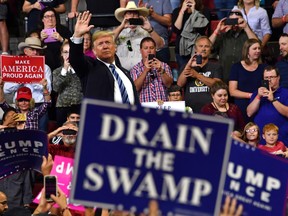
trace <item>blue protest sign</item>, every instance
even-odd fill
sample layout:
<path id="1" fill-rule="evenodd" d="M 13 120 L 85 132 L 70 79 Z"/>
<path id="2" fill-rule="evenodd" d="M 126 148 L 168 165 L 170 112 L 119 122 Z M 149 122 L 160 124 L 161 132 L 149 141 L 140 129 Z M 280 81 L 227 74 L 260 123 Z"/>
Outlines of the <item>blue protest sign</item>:
<path id="1" fill-rule="evenodd" d="M 201 115 L 192 115 L 185 113 L 171 112 L 139 107 L 131 107 L 127 105 L 101 101 L 85 99 L 82 104 L 80 128 L 76 150 L 71 196 L 73 202 L 85 205 L 127 210 L 144 213 L 150 199 L 157 199 L 163 215 L 214 215 L 219 212 L 226 171 L 226 166 L 228 161 L 231 143 L 230 136 L 233 126 L 233 120 Z"/>
<path id="2" fill-rule="evenodd" d="M 259 215 L 284 216 L 286 208 L 287 187 L 288 179 L 288 159 L 278 158 L 260 150 L 252 147 L 249 145 L 234 140 L 232 144 L 230 157 L 227 169 L 227 174 L 224 191 L 224 195 L 228 195 L 239 200 L 236 202 L 243 204 L 244 210 L 243 215 L 252 216 Z"/>
<path id="3" fill-rule="evenodd" d="M 9 131 L 0 132 L 0 141 L 1 139 L 0 148 L 0 179 L 1 179 L 10 175 L 17 172 L 28 169 L 34 169 L 40 171 L 42 160 L 43 155 L 47 156 L 48 152 L 47 147 L 47 135 L 44 131 L 30 130 L 13 130 Z"/>

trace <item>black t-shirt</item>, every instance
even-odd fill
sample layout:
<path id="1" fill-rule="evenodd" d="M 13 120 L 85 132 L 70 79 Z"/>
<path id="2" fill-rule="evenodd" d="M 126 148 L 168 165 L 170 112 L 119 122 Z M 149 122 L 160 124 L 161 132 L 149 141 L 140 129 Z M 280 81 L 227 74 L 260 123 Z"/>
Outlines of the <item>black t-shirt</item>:
<path id="1" fill-rule="evenodd" d="M 34 30 L 38 28 L 40 23 L 41 23 L 40 17 L 41 11 L 37 9 L 33 9 L 29 12 L 28 17 L 28 31 Z M 50 7 L 54 8 L 61 4 L 64 4 L 66 0 L 40 0 L 39 2 L 43 4 L 46 7 Z M 32 4 L 36 3 L 38 1 L 36 0 L 26 0 Z"/>
<path id="2" fill-rule="evenodd" d="M 90 24 L 92 24 L 96 27 L 102 27 L 117 26 L 120 24 L 117 20 L 114 15 L 115 10 L 120 7 L 120 4 L 118 0 L 117 1 L 113 0 L 98 1 L 92 0 L 86 0 L 87 8 L 92 14 L 92 18 L 90 22 Z"/>

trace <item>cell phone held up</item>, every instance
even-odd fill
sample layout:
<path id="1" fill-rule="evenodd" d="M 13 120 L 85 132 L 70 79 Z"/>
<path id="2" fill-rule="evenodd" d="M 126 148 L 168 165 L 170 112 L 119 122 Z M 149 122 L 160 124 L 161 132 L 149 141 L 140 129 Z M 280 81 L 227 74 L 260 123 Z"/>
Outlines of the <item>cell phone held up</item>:
<path id="1" fill-rule="evenodd" d="M 199 64 L 197 65 L 202 64 L 202 55 L 200 54 L 198 55 L 196 55 L 196 64 Z"/>
<path id="2" fill-rule="evenodd" d="M 142 19 L 140 18 L 130 18 L 129 20 L 129 24 L 132 25 L 143 25 L 144 23 Z"/>
<path id="3" fill-rule="evenodd" d="M 224 25 L 233 25 L 231 26 L 236 25 L 238 24 L 238 18 L 228 18 L 224 21 Z"/>
<path id="4" fill-rule="evenodd" d="M 267 80 L 262 80 L 261 83 L 261 87 L 264 87 L 269 90 L 269 81 Z"/>
<path id="5" fill-rule="evenodd" d="M 154 54 L 148 54 L 148 61 L 152 60 L 156 57 L 155 56 Z"/>
<path id="6" fill-rule="evenodd" d="M 53 175 L 47 175 L 45 176 L 44 177 L 44 182 L 45 194 L 45 198 L 47 201 L 48 202 L 53 202 L 52 198 L 51 197 L 52 194 L 56 196 L 57 196 L 57 176 Z"/>
<path id="7" fill-rule="evenodd" d="M 48 29 L 44 29 L 45 33 L 49 36 L 45 39 L 44 38 L 44 42 L 47 43 L 55 42 L 58 41 L 54 38 L 52 36 L 53 33 L 56 32 L 56 28 L 46 28 Z"/>

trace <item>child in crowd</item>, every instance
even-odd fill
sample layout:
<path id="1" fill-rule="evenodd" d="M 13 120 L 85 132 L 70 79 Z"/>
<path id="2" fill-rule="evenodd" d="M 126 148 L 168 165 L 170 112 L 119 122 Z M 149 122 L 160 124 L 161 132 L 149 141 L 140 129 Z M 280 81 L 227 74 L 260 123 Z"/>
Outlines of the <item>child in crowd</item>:
<path id="1" fill-rule="evenodd" d="M 258 126 L 254 122 L 250 122 L 246 124 L 242 133 L 241 133 L 238 131 L 234 131 L 232 137 L 237 140 L 248 144 L 254 147 L 258 147 L 258 146 L 260 139 L 260 130 Z"/>
<path id="2" fill-rule="evenodd" d="M 269 123 L 270 124 L 266 124 L 263 129 L 263 135 L 262 133 L 263 138 L 266 142 L 266 144 L 264 145 L 259 145 L 258 147 L 263 150 L 275 155 L 279 155 L 284 157 L 286 158 L 288 157 L 288 153 L 287 148 L 282 141 L 278 141 L 278 133 L 279 129 L 275 124 Z"/>

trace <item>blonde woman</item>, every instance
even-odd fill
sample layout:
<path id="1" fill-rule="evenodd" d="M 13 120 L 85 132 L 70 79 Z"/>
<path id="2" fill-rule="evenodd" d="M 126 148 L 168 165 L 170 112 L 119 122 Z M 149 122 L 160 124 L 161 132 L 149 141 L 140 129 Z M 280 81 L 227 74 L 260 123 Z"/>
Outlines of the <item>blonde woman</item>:
<path id="1" fill-rule="evenodd" d="M 233 8 L 232 10 L 237 9 L 242 11 L 243 17 L 253 31 L 262 42 L 262 46 L 264 47 L 266 45 L 270 38 L 272 33 L 271 28 L 269 22 L 269 18 L 267 12 L 264 8 L 260 7 L 260 0 L 238 0 L 238 5 Z"/>

